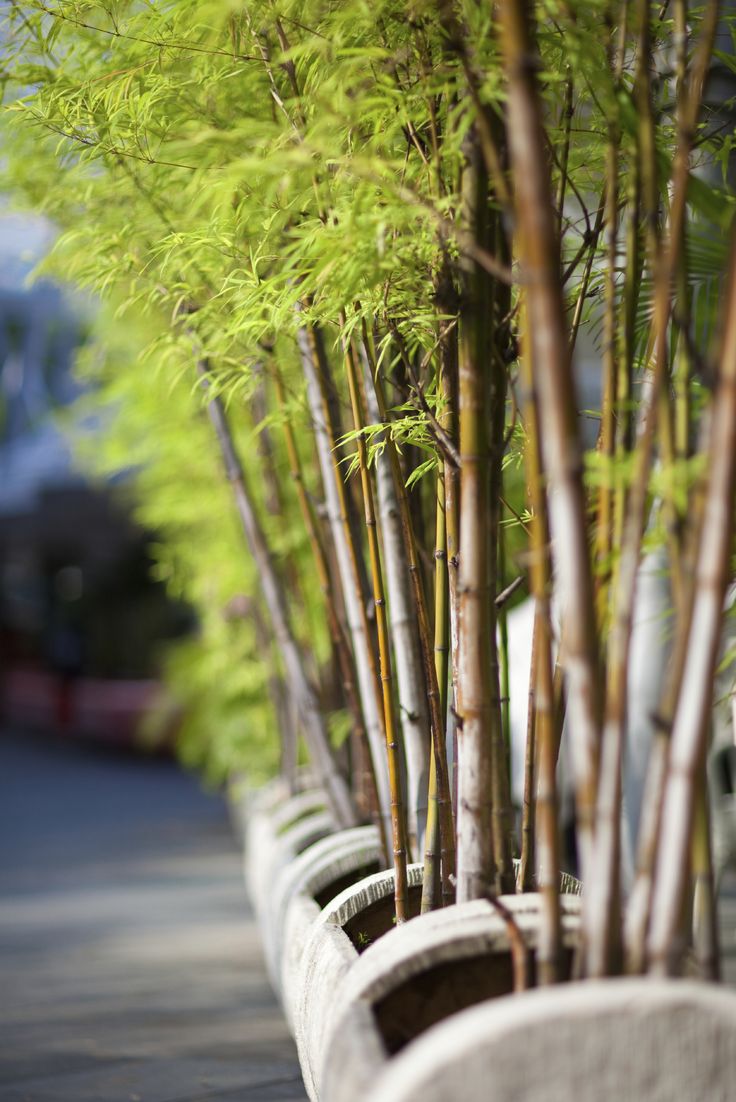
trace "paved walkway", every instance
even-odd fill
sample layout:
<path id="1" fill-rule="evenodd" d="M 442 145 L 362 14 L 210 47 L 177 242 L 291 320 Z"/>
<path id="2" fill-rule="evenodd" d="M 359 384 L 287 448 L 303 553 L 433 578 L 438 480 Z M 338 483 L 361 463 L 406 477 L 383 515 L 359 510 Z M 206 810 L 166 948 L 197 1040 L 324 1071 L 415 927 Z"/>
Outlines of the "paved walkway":
<path id="1" fill-rule="evenodd" d="M 294 1046 L 269 988 L 242 885 L 239 860 L 221 800 L 201 794 L 196 782 L 165 762 L 150 762 L 68 745 L 0 733 L 0 1102 L 248 1102 L 305 1098 Z"/>

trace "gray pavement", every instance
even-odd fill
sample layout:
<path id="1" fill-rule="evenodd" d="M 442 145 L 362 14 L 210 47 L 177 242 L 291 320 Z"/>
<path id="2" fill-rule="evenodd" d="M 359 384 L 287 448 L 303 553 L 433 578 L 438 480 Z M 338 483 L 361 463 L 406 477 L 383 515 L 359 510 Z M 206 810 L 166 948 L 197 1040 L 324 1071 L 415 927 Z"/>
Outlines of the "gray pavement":
<path id="1" fill-rule="evenodd" d="M 293 1044 L 267 982 L 256 933 L 242 885 L 240 863 L 221 799 L 203 794 L 196 781 L 165 761 L 151 761 L 3 732 L 0 739 L 0 1102 L 247 1102 L 306 1098 Z"/>

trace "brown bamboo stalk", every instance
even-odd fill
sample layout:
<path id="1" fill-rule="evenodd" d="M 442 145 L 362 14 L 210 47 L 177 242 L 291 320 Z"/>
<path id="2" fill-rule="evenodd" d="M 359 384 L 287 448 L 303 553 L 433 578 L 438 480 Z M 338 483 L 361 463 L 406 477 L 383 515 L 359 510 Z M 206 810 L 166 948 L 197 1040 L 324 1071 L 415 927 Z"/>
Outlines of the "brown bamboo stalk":
<path id="1" fill-rule="evenodd" d="M 690 423 L 691 419 L 690 378 L 691 365 L 689 352 L 683 331 L 690 319 L 690 294 L 688 284 L 684 240 L 681 245 L 676 274 L 676 295 L 675 318 L 680 330 L 676 347 L 673 368 L 674 396 L 674 455 L 682 466 L 675 485 L 687 494 L 687 479 L 682 469 L 690 453 Z M 688 5 L 687 0 L 674 0 L 674 29 L 676 64 L 676 119 L 679 132 L 686 125 L 687 95 Z M 682 533 L 684 516 L 676 516 L 678 527 L 678 535 Z"/>
<path id="2" fill-rule="evenodd" d="M 648 945 L 649 969 L 656 974 L 672 974 L 679 969 L 682 946 L 678 939 L 680 919 L 689 873 L 689 859 L 698 771 L 704 757 L 726 586 L 728 581 L 736 484 L 736 237 L 732 243 L 725 308 L 725 325 L 719 372 L 714 398 L 708 462 L 709 476 L 697 556 L 695 590 L 689 640 L 673 728 L 656 865 Z"/>
<path id="3" fill-rule="evenodd" d="M 707 772 L 703 764 L 696 788 L 692 846 L 693 914 L 692 920 L 693 934 L 693 949 L 701 979 L 717 982 L 721 979 L 719 933 L 717 899 L 715 890 L 709 809 Z"/>
<path id="4" fill-rule="evenodd" d="M 319 337 L 312 331 L 300 326 L 297 334 L 307 386 L 307 396 L 314 429 L 331 533 L 339 570 L 348 624 L 353 645 L 358 686 L 379 796 L 379 807 L 386 837 L 391 835 L 389 778 L 385 752 L 385 734 L 383 726 L 383 704 L 366 616 L 366 608 L 357 561 L 357 554 L 347 513 L 348 505 L 342 473 L 339 469 L 335 447 L 339 431 L 333 420 L 324 392 L 324 359 L 317 344 Z"/>
<path id="5" fill-rule="evenodd" d="M 358 759 L 353 766 L 364 765 L 366 775 L 355 777 L 359 802 L 364 804 L 366 810 L 374 808 L 380 830 L 383 825 L 378 809 L 380 805 L 372 759 L 356 684 L 353 660 L 350 644 L 338 611 L 335 589 L 338 580 L 332 577 L 316 514 L 305 484 L 301 460 L 293 428 L 287 413 L 287 398 L 281 372 L 276 364 L 272 362 L 271 369 L 277 403 L 282 415 L 282 426 L 291 479 L 294 485 L 303 522 L 309 541 L 314 565 L 327 616 L 330 633 L 339 666 L 341 682 L 346 703 L 351 716 Z"/>
<path id="6" fill-rule="evenodd" d="M 468 40 L 467 29 L 456 16 L 450 0 L 436 0 L 440 22 L 447 39 L 448 50 L 456 55 L 460 63 L 475 111 L 478 142 L 484 162 L 486 171 L 501 205 L 508 209 L 511 204 L 511 194 L 504 170 L 503 159 L 499 148 L 496 121 L 492 110 L 484 100 L 482 93 L 483 74 L 478 72 L 474 64 Z"/>
<path id="7" fill-rule="evenodd" d="M 388 621 L 372 487 L 364 436 L 357 435 L 357 447 L 375 608 L 376 612 L 383 705 L 383 713 L 390 787 L 394 874 L 394 894 L 396 923 L 400 924 L 406 921 L 408 899 L 406 818 L 401 779 L 401 749 L 399 732 L 396 725 L 392 687 L 393 679 Z M 349 343 L 345 349 L 345 360 L 354 427 L 359 434 L 365 428 L 365 417 L 361 407 L 358 380 L 358 371 L 352 347 Z"/>
<path id="8" fill-rule="evenodd" d="M 210 392 L 209 365 L 201 359 L 197 366 L 203 389 L 208 395 L 207 409 L 220 449 L 227 477 L 231 484 L 243 530 L 258 571 L 262 595 L 270 617 L 272 629 L 280 650 L 291 691 L 299 705 L 301 721 L 313 765 L 325 792 L 338 827 L 352 827 L 359 822 L 349 789 L 334 760 L 327 731 L 315 691 L 306 674 L 303 658 L 290 626 L 287 601 L 272 557 L 254 507 L 242 464 L 237 453 L 221 399 Z"/>
<path id="9" fill-rule="evenodd" d="M 537 963 L 539 984 L 544 985 L 558 981 L 561 962 L 562 939 L 559 895 L 560 873 L 559 834 L 556 774 L 559 740 L 556 728 L 556 713 L 554 693 L 550 600 L 551 578 L 549 547 L 549 526 L 542 462 L 538 403 L 535 387 L 535 373 L 532 361 L 533 343 L 528 332 L 526 312 L 522 305 L 521 379 L 522 383 L 522 408 L 526 429 L 525 463 L 532 512 L 530 573 L 531 589 L 535 602 L 533 665 L 534 669 L 533 717 L 535 732 L 534 758 L 536 762 L 535 832 L 536 880 L 542 901 Z"/>
<path id="10" fill-rule="evenodd" d="M 525 285 L 535 378 L 540 410 L 544 408 L 545 426 L 540 436 L 543 466 L 547 475 L 549 512 L 556 551 L 557 575 L 564 615 L 565 662 L 576 791 L 577 834 L 583 880 L 590 874 L 600 726 L 600 688 L 592 577 L 588 548 L 582 473 L 582 454 L 578 436 L 576 399 L 569 355 L 560 276 L 560 249 L 545 152 L 541 110 L 535 78 L 528 3 L 503 0 L 499 6 L 504 61 L 508 83 L 508 141 L 515 184 L 515 203 L 523 281 Z"/>
<path id="11" fill-rule="evenodd" d="M 603 734 L 601 784 L 596 815 L 595 867 L 586 891 L 586 911 L 591 920 L 587 930 L 587 971 L 598 976 L 610 968 L 616 948 L 620 818 L 620 770 L 625 732 L 628 663 L 637 574 L 646 519 L 647 495 L 661 395 L 664 388 L 667 359 L 667 331 L 670 312 L 671 284 L 682 240 L 690 152 L 715 31 L 717 4 L 711 5 L 706 20 L 688 94 L 687 129 L 680 134 L 674 162 L 668 249 L 662 250 L 657 223 L 658 198 L 655 142 L 649 73 L 650 15 L 648 0 L 638 0 L 639 58 L 636 79 L 636 96 L 640 119 L 639 154 L 650 261 L 655 283 L 655 303 L 652 333 L 655 351 L 649 395 L 645 400 L 641 430 L 637 444 L 635 470 L 625 521 L 609 642 L 605 722 Z"/>

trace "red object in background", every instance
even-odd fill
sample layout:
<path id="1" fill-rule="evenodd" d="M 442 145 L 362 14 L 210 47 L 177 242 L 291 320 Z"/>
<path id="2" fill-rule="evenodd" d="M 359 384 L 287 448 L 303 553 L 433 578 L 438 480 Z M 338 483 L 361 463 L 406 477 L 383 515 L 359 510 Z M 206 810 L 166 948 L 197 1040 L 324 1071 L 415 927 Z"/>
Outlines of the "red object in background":
<path id="1" fill-rule="evenodd" d="M 118 680 L 71 677 L 28 667 L 16 667 L 3 672 L 1 698 L 3 719 L 7 724 L 50 731 L 57 734 L 88 738 L 97 742 L 133 747 L 140 743 L 139 735 L 142 721 L 155 710 L 162 714 L 161 737 L 156 740 L 156 748 L 172 745 L 178 723 L 174 709 L 165 705 L 163 687 L 155 680 Z"/>

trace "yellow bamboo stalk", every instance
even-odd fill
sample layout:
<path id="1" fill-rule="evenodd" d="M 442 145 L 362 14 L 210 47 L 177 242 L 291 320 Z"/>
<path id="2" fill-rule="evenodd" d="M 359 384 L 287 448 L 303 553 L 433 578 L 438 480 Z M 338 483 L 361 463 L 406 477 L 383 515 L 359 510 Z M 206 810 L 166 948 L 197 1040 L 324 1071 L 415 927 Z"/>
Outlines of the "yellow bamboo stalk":
<path id="1" fill-rule="evenodd" d="M 447 715 L 447 702 L 449 643 L 449 597 L 447 571 L 447 548 L 444 480 L 444 464 L 440 462 L 437 473 L 436 498 L 434 619 L 434 649 L 441 715 Z M 428 811 L 421 909 L 422 913 L 435 909 L 440 904 L 440 821 L 438 803 L 437 771 L 432 743 L 431 749 Z"/>

